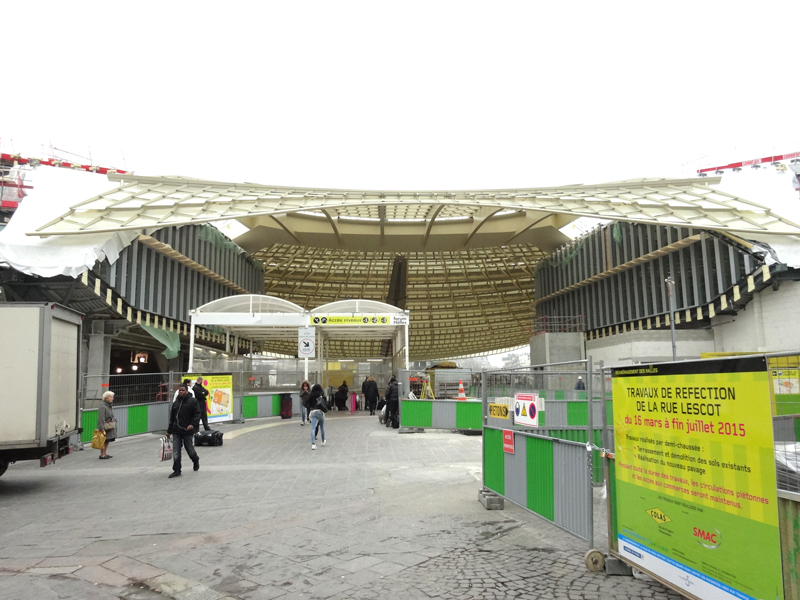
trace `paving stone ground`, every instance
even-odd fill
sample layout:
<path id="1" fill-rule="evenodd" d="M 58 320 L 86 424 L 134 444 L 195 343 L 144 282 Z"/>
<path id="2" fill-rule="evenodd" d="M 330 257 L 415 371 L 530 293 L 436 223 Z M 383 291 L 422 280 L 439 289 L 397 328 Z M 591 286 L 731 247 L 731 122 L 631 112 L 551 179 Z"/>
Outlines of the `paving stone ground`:
<path id="1" fill-rule="evenodd" d="M 445 432 L 402 434 L 378 425 L 376 416 L 328 414 L 326 431 L 329 443 L 311 451 L 309 426 L 301 427 L 298 420 L 258 419 L 239 425 L 224 425 L 225 446 L 199 449 L 202 470 L 169 480 L 170 464 L 157 462 L 158 436 L 144 434 L 111 444 L 112 460 L 98 461 L 98 452 L 88 448 L 43 469 L 31 463 L 14 464 L 0 480 L 0 599 L 152 600 L 167 597 L 181 600 L 352 599 L 554 598 L 567 600 L 680 598 L 656 582 L 589 572 L 582 563 L 588 544 L 507 501 L 503 511 L 486 511 L 478 500 L 481 477 L 481 437 Z M 605 524 L 596 522 L 597 546 L 603 549 Z M 605 518 L 599 501 L 595 519 Z"/>

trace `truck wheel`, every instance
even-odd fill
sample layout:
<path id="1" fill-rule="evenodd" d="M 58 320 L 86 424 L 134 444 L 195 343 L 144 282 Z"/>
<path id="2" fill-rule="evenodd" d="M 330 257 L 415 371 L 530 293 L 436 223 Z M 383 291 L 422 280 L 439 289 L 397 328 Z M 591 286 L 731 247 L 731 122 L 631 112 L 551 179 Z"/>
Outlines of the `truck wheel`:
<path id="1" fill-rule="evenodd" d="M 2 476 L 6 471 L 8 467 L 9 462 L 2 460 L 0 460 L 0 476 Z"/>

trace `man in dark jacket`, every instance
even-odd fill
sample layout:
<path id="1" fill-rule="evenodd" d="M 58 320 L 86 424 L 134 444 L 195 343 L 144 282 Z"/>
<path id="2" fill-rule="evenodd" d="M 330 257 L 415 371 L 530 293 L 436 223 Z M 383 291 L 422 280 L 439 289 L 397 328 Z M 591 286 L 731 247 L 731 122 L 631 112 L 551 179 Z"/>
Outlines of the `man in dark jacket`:
<path id="1" fill-rule="evenodd" d="M 390 382 L 385 395 L 386 403 L 386 427 L 392 427 L 392 417 L 399 412 L 399 395 L 398 384 L 395 377 L 391 377 Z"/>
<path id="2" fill-rule="evenodd" d="M 369 409 L 371 415 L 375 415 L 375 410 L 379 395 L 378 385 L 373 376 L 369 376 L 365 384 L 364 383 L 365 408 Z"/>
<path id="3" fill-rule="evenodd" d="M 192 388 L 193 395 L 198 400 L 200 411 L 200 416 L 202 420 L 205 431 L 209 431 L 210 429 L 208 424 L 207 409 L 207 400 L 209 393 L 207 389 L 202 384 L 203 379 L 202 376 L 198 376 L 197 380 Z"/>
<path id="4" fill-rule="evenodd" d="M 199 458 L 193 444 L 193 435 L 198 430 L 201 412 L 197 399 L 188 394 L 187 386 L 181 385 L 178 392 L 178 398 L 173 402 L 170 413 L 170 419 L 166 437 L 173 437 L 173 472 L 168 478 L 181 477 L 181 450 L 184 445 L 186 450 L 194 465 L 194 471 L 199 471 Z"/>

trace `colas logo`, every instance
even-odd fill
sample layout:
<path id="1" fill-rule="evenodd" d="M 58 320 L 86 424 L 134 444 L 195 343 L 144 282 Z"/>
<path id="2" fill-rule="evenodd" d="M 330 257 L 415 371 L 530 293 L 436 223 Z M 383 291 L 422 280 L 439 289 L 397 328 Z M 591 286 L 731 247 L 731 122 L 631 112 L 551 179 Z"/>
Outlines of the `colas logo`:
<path id="1" fill-rule="evenodd" d="M 653 520 L 660 524 L 671 522 L 671 520 L 663 511 L 658 508 L 653 508 L 645 511 Z"/>
<path id="2" fill-rule="evenodd" d="M 695 527 L 693 529 L 693 535 L 698 543 L 703 546 L 710 549 L 714 549 L 718 548 L 721 542 L 721 533 L 714 528 L 706 529 Z"/>

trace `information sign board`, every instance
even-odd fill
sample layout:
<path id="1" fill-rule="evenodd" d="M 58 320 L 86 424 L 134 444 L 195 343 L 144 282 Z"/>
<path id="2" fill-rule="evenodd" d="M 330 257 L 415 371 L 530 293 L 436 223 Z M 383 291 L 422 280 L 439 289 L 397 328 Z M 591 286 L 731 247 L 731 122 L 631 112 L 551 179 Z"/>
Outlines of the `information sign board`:
<path id="1" fill-rule="evenodd" d="M 511 430 L 503 430 L 503 449 L 505 453 L 514 454 L 514 432 Z"/>
<path id="2" fill-rule="evenodd" d="M 619 552 L 624 559 L 699 598 L 783 598 L 769 373 L 763 356 L 615 368 L 612 381 L 614 411 L 617 509 Z"/>
<path id="3" fill-rule="evenodd" d="M 520 425 L 535 427 L 539 427 L 539 413 L 541 409 L 538 393 L 520 393 L 515 395 L 514 414 L 514 423 Z"/>
<path id="4" fill-rule="evenodd" d="M 204 388 L 208 391 L 208 395 L 206 399 L 206 405 L 209 423 L 213 423 L 229 421 L 233 419 L 233 378 L 231 373 L 226 374 L 212 374 L 208 375 L 192 374 L 186 374 L 183 378 L 196 382 L 198 377 L 203 377 L 202 383 Z"/>
<path id="5" fill-rule="evenodd" d="M 315 357 L 315 327 L 302 327 L 298 329 L 298 357 L 301 358 Z"/>

